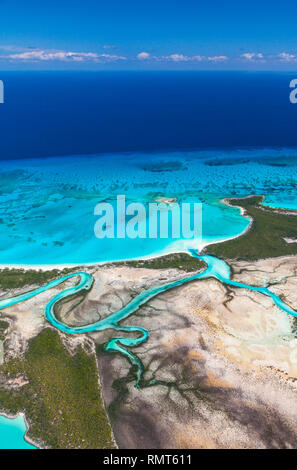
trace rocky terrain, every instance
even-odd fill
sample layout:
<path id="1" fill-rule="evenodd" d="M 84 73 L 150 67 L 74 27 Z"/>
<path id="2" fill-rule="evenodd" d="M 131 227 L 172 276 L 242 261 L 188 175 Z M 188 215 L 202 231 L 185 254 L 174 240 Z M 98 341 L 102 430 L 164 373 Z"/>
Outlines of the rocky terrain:
<path id="1" fill-rule="evenodd" d="M 273 304 L 271 299 L 256 292 L 227 287 L 215 280 L 200 280 L 165 293 L 150 301 L 124 323 L 142 326 L 150 330 L 150 337 L 147 343 L 135 350 L 145 366 L 145 378 L 148 384 L 152 378 L 160 382 L 139 390 L 135 388 L 129 364 L 120 355 L 98 354 L 104 396 L 118 445 L 123 448 L 193 448 L 288 448 L 297 446 L 296 418 L 297 380 L 297 341 L 295 333 L 295 321 Z M 291 306 L 297 305 L 297 257 L 288 257 L 250 263 L 237 261 L 231 264 L 234 271 L 234 279 L 252 284 L 266 285 L 270 284 L 275 292 L 282 295 Z M 95 333 L 91 335 L 98 344 L 102 344 L 102 335 Z"/>
<path id="2" fill-rule="evenodd" d="M 141 389 L 135 388 L 135 372 L 125 357 L 103 351 L 103 344 L 116 333 L 111 330 L 70 337 L 60 334 L 68 348 L 75 350 L 77 345 L 93 340 L 96 345 L 99 373 L 103 396 L 117 445 L 122 448 L 297 448 L 297 412 L 295 404 L 297 400 L 297 343 L 295 320 L 275 306 L 271 298 L 259 293 L 223 285 L 215 279 L 194 281 L 159 295 L 149 301 L 122 324 L 142 326 L 151 332 L 148 341 L 133 350 L 144 364 L 144 380 Z M 121 308 L 138 293 L 154 285 L 187 275 L 179 269 L 149 269 L 107 265 L 89 268 L 95 279 L 93 290 L 85 297 L 77 297 L 59 306 L 57 314 L 64 322 L 73 325 L 91 323 Z M 267 286 L 294 308 L 297 304 L 297 256 L 288 256 L 256 261 L 229 261 L 234 280 L 254 285 Z M 56 291 L 65 289 L 65 284 L 32 299 L 1 312 L 1 316 L 11 322 L 5 338 L 5 355 L 22 354 L 29 339 L 37 335 L 47 324 L 43 314 L 44 306 Z M 73 286 L 74 279 L 66 282 Z"/>

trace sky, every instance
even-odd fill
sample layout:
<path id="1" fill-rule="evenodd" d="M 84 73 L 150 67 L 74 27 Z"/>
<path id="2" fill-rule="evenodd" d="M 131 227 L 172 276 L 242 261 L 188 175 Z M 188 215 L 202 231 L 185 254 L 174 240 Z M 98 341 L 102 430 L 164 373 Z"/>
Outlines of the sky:
<path id="1" fill-rule="evenodd" d="M 297 70 L 297 2 L 289 0 L 257 0 L 207 0 L 70 0 L 0 0 L 0 70 L 112 70 L 260 70 Z"/>

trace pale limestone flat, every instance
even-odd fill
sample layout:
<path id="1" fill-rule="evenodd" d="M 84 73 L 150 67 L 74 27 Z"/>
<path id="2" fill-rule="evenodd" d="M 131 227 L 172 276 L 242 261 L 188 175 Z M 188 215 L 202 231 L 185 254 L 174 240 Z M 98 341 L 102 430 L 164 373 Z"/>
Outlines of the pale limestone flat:
<path id="1" fill-rule="evenodd" d="M 163 381 L 157 385 L 136 390 L 132 379 L 125 384 L 129 393 L 116 400 L 117 394 L 112 381 L 128 376 L 130 365 L 125 358 L 117 354 L 98 354 L 99 370 L 106 407 L 113 403 L 115 412 L 110 416 L 117 444 L 122 448 L 235 448 L 297 448 L 297 341 L 294 318 L 281 311 L 268 296 L 241 288 L 230 288 L 213 279 L 198 280 L 158 295 L 123 322 L 124 325 L 139 325 L 151 332 L 148 341 L 132 351 L 140 358 L 145 367 L 145 379 Z M 93 288 L 85 299 L 76 299 L 61 306 L 58 312 L 62 320 L 72 325 L 80 325 L 96 321 L 126 305 L 136 294 L 154 285 L 188 275 L 176 269 L 160 270 L 107 266 L 88 267 L 95 280 Z M 234 280 L 258 286 L 266 285 L 285 300 L 293 308 L 297 309 L 297 256 L 260 260 L 255 262 L 231 261 Z M 46 324 L 43 313 L 44 307 L 53 295 L 76 282 L 74 278 L 65 283 L 32 299 L 1 312 L 1 316 L 9 319 L 11 324 L 5 346 L 8 355 L 22 354 L 29 338 L 36 335 Z M 63 335 L 68 346 L 74 348 L 85 341 L 92 340 L 101 345 L 117 333 L 107 331 L 72 337 Z"/>

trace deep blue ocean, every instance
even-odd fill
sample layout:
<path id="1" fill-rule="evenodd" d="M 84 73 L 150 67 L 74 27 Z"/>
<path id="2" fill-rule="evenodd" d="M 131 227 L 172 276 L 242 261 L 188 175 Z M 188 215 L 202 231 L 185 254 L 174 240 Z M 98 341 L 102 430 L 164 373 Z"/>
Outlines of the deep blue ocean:
<path id="1" fill-rule="evenodd" d="M 248 220 L 240 215 L 239 209 L 228 207 L 220 202 L 223 197 L 264 193 L 267 203 L 278 207 L 297 208 L 297 105 L 291 104 L 289 82 L 296 76 L 292 73 L 184 72 L 1 72 L 0 77 L 5 87 L 5 103 L 0 105 L 0 264 L 53 264 L 102 262 L 186 250 L 190 248 L 202 249 L 207 244 L 239 235 L 247 228 Z M 114 207 L 116 195 L 125 195 L 127 202 L 142 202 L 146 205 L 163 197 L 176 198 L 178 202 L 201 202 L 203 206 L 203 240 L 149 239 L 97 239 L 94 234 L 95 206 L 99 201 L 109 201 Z"/>
<path id="2" fill-rule="evenodd" d="M 214 149 L 262 147 L 297 147 L 297 106 L 289 102 L 289 83 L 297 73 L 241 72 L 162 72 L 0 72 L 5 88 L 5 104 L 0 105 L 0 158 L 4 159 L 115 152 L 144 151 L 162 151 L 184 149 Z"/>

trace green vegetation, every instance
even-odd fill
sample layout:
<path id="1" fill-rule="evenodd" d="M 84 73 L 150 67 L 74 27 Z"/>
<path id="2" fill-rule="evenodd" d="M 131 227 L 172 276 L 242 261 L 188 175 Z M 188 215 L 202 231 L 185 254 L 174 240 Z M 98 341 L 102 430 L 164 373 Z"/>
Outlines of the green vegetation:
<path id="1" fill-rule="evenodd" d="M 77 271 L 80 268 L 76 267 L 75 269 L 71 268 L 66 268 L 62 270 L 55 269 L 46 271 L 30 269 L 29 270 L 19 269 L 11 269 L 7 268 L 0 270 L 0 288 L 6 290 L 35 285 L 43 285 L 57 278 Z M 198 270 L 205 266 L 203 262 L 193 257 L 186 253 L 178 253 L 145 260 L 136 260 L 111 263 L 116 266 L 125 266 L 137 268 L 160 269 L 170 269 L 174 268 L 182 270 L 186 272 L 193 272 Z"/>
<path id="2" fill-rule="evenodd" d="M 20 374 L 25 375 L 30 382 L 19 389 L 11 390 L 0 388 L 0 408 L 14 414 L 24 410 L 30 424 L 29 435 L 33 440 L 41 440 L 47 446 L 53 448 L 114 448 L 110 426 L 100 393 L 95 355 L 86 353 L 80 346 L 74 355 L 70 354 L 63 344 L 58 333 L 54 329 L 47 328 L 30 341 L 24 358 L 12 360 L 0 366 L 0 374 L 10 378 L 16 377 Z"/>
<path id="3" fill-rule="evenodd" d="M 40 285 L 45 284 L 56 278 L 73 272 L 73 269 L 69 268 L 62 270 L 55 269 L 47 271 L 36 270 L 12 269 L 6 268 L 0 271 L 0 287 L 4 290 L 23 287 L 32 285 L 36 284 Z"/>
<path id="4" fill-rule="evenodd" d="M 0 321 L 0 341 L 3 341 L 5 338 L 5 332 L 8 328 L 9 327 L 9 323 L 5 321 L 1 320 Z"/>
<path id="5" fill-rule="evenodd" d="M 186 272 L 194 272 L 206 266 L 204 262 L 197 259 L 186 253 L 176 253 L 149 259 L 141 260 L 137 260 L 127 261 L 116 263 L 117 266 L 124 266 L 137 268 L 158 269 L 172 269 L 174 268 L 182 270 Z"/>
<path id="6" fill-rule="evenodd" d="M 221 243 L 210 245 L 207 249 L 207 253 L 220 257 L 232 259 L 254 260 L 287 255 L 297 255 L 297 243 L 287 243 L 283 238 L 290 238 L 297 239 L 297 214 L 283 210 L 270 208 L 259 204 L 265 199 L 261 196 L 254 196 L 246 198 L 232 199 L 228 201 L 230 205 L 241 207 L 245 210 L 245 214 L 253 219 L 253 223 L 249 230 L 241 236 L 235 239 Z"/>

